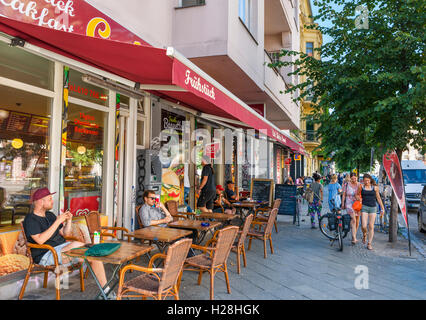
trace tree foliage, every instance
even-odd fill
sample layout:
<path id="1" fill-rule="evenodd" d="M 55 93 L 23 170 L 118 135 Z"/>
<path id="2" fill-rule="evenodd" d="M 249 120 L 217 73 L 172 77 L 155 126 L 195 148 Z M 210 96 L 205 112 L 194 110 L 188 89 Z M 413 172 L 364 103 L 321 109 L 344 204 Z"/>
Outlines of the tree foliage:
<path id="1" fill-rule="evenodd" d="M 312 97 L 314 112 L 308 117 L 319 125 L 318 133 L 322 140 L 321 148 L 326 156 L 331 157 L 342 168 L 368 167 L 370 162 L 370 151 L 373 147 L 378 160 L 388 150 L 405 150 L 408 144 L 425 152 L 426 111 L 425 100 L 425 67 L 424 63 L 426 2 L 417 0 L 388 0 L 384 1 L 362 0 L 355 1 L 333 0 L 313 0 L 314 4 L 320 9 L 318 15 L 312 18 L 316 21 L 332 21 L 331 27 L 313 24 L 305 27 L 320 30 L 322 34 L 330 37 L 331 41 L 316 49 L 320 54 L 320 60 L 300 52 L 282 50 L 281 55 L 296 56 L 296 60 L 292 62 L 277 62 L 274 66 L 292 66 L 294 75 L 305 76 L 307 80 L 292 87 L 286 91 L 291 93 L 302 92 L 295 100 L 299 100 L 308 95 Z M 368 29 L 358 28 L 355 22 L 361 18 L 355 15 L 358 6 L 368 7 Z"/>

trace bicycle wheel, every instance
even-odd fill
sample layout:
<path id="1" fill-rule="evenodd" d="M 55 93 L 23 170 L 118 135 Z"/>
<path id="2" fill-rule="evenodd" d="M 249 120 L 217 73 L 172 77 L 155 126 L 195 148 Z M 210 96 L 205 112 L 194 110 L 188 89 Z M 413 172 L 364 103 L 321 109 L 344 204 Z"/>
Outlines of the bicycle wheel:
<path id="1" fill-rule="evenodd" d="M 337 229 L 337 238 L 339 245 L 339 251 L 343 251 L 343 239 L 342 226 L 341 228 L 338 224 Z"/>
<path id="2" fill-rule="evenodd" d="M 322 234 L 324 234 L 327 238 L 331 240 L 335 240 L 336 239 L 336 235 L 334 231 L 329 230 L 328 225 L 329 227 L 329 223 L 328 220 L 329 214 L 324 214 L 326 215 L 321 216 L 319 220 L 319 228 Z"/>

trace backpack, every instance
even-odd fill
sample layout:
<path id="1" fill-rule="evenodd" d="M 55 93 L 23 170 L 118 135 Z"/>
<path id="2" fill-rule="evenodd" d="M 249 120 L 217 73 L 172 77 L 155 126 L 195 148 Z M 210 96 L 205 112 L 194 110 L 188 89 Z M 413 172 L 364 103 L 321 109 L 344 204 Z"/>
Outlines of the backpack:
<path id="1" fill-rule="evenodd" d="M 314 193 L 313 191 L 310 187 L 306 189 L 305 194 L 305 198 L 308 202 L 310 204 L 313 202 L 314 198 Z"/>

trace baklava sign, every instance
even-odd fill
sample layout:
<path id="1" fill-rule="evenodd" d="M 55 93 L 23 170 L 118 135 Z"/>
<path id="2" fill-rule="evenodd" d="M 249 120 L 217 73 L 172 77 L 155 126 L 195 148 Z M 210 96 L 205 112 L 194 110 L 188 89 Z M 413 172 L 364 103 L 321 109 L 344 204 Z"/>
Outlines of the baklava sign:
<path id="1" fill-rule="evenodd" d="M 88 36 L 112 40 L 140 45 L 148 45 L 147 43 L 95 8 L 84 0 L 0 0 L 0 16 L 4 16 L 8 18 L 20 21 L 61 31 L 80 34 Z"/>

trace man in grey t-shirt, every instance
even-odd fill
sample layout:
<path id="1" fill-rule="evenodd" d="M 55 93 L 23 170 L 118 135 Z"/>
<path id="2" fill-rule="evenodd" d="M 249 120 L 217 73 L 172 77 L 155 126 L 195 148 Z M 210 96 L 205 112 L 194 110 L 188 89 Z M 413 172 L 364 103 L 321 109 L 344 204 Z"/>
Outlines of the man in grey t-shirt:
<path id="1" fill-rule="evenodd" d="M 156 197 L 155 196 L 155 192 L 151 190 L 144 191 L 144 203 L 139 211 L 139 215 L 141 219 L 143 226 L 140 227 L 157 226 L 166 227 L 169 222 L 174 221 L 170 213 L 160 201 L 160 203 L 158 208 L 154 206 Z"/>

